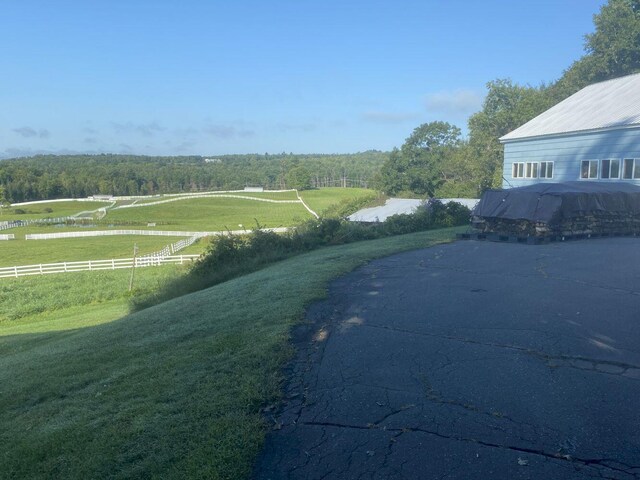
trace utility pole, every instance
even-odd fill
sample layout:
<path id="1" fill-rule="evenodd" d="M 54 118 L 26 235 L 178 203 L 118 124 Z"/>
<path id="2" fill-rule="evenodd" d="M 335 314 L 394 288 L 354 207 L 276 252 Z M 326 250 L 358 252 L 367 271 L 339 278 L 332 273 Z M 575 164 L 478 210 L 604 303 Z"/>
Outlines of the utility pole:
<path id="1" fill-rule="evenodd" d="M 135 269 L 136 265 L 136 258 L 138 251 L 137 243 L 134 243 L 133 260 L 132 268 L 131 273 L 129 285 L 129 291 L 132 291 L 133 286 Z"/>

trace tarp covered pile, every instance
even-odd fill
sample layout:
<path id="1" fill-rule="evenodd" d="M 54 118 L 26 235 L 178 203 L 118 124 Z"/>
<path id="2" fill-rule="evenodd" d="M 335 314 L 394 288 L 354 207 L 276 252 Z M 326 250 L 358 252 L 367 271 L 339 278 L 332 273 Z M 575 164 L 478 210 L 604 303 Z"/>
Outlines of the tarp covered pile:
<path id="1" fill-rule="evenodd" d="M 536 236 L 615 233 L 624 234 L 640 234 L 640 187 L 624 182 L 580 182 L 542 183 L 519 188 L 490 190 L 485 192 L 472 214 L 472 225 L 478 232 L 525 236 Z"/>

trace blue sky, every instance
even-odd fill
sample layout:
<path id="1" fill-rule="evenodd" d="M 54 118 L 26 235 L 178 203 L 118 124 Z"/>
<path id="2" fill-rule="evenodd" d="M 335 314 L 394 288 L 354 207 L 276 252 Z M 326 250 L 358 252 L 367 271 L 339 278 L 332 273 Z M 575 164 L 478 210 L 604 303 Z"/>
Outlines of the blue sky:
<path id="1" fill-rule="evenodd" d="M 592 17 L 605 2 L 601 0 L 371 1 L 309 1 L 81 0 L 5 0 L 0 17 L 0 158 L 44 152 L 103 152 L 159 155 L 249 153 L 341 153 L 398 147 L 418 124 L 441 119 L 465 128 L 469 115 L 480 109 L 487 81 L 508 77 L 519 83 L 535 85 L 557 79 L 564 69 L 583 54 L 584 35 L 593 30 Z"/>

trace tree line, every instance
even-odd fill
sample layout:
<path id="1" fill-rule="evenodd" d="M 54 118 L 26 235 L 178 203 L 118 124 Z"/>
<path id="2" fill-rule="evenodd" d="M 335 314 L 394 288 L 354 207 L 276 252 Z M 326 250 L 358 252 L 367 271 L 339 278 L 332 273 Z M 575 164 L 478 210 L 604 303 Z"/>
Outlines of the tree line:
<path id="1" fill-rule="evenodd" d="M 213 158 L 206 158 L 198 156 L 160 157 L 103 154 L 99 155 L 46 155 L 0 161 L 0 189 L 7 200 L 14 203 L 25 201 L 62 198 L 78 198 L 99 194 L 124 196 L 129 195 L 146 195 L 214 190 L 241 189 L 247 186 L 262 186 L 269 189 L 306 188 L 332 186 L 355 187 L 369 187 L 375 175 L 388 156 L 388 152 L 368 151 L 363 153 L 334 155 L 297 155 L 284 153 L 275 155 L 226 155 Z"/>
<path id="2" fill-rule="evenodd" d="M 500 187 L 502 183 L 504 150 L 498 139 L 589 84 L 640 72 L 640 0 L 609 0 L 594 17 L 595 32 L 585 36 L 585 54 L 570 66 L 557 81 L 535 87 L 519 85 L 508 79 L 499 79 L 487 83 L 488 91 L 481 110 L 471 116 L 468 122 L 469 138 L 462 138 L 460 129 L 454 125 L 440 121 L 423 124 L 416 128 L 401 147 L 392 151 L 376 179 L 377 188 L 391 195 L 407 193 L 441 197 L 477 197 L 487 188 Z"/>

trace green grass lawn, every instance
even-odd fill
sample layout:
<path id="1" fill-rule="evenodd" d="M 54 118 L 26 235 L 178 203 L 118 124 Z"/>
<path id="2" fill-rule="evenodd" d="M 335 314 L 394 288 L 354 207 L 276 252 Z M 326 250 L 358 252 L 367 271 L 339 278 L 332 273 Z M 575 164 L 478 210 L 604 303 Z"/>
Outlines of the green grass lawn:
<path id="1" fill-rule="evenodd" d="M 128 229 L 202 231 L 236 230 L 241 223 L 247 229 L 255 228 L 257 220 L 262 227 L 292 226 L 311 218 L 309 212 L 300 204 L 276 204 L 240 199 L 221 197 L 182 200 L 165 204 L 109 211 L 103 222 L 98 226 L 62 227 L 51 225 L 34 225 L 2 231 L 16 235 L 16 240 L 0 242 L 0 266 L 8 266 L 115 258 L 125 258 L 131 256 L 134 242 L 138 244 L 141 254 L 153 252 L 179 239 L 171 237 L 112 236 L 71 239 L 24 241 L 24 234 L 113 229 Z M 313 209 L 321 213 L 328 207 L 343 200 L 370 194 L 370 190 L 358 189 L 326 188 L 301 192 L 303 197 Z M 35 213 L 31 216 L 65 216 L 109 204 L 102 202 L 54 202 L 24 207 L 40 212 L 49 207 L 55 209 L 52 214 Z M 277 199 L 296 199 L 295 192 L 241 192 L 242 195 Z M 201 253 L 202 243 L 182 253 Z M 154 197 L 147 200 L 152 201 L 168 197 Z M 146 223 L 156 223 L 157 227 L 148 227 Z M 18 215 L 25 220 L 30 215 Z"/>
<path id="2" fill-rule="evenodd" d="M 77 261 L 128 258 L 132 257 L 134 244 L 137 244 L 140 255 L 154 252 L 185 237 L 143 236 L 105 236 L 101 237 L 74 238 L 43 240 L 21 240 L 1 241 L 0 246 L 0 267 L 38 264 L 43 263 L 54 263 L 66 261 Z"/>
<path id="3" fill-rule="evenodd" d="M 47 218 L 53 218 L 71 216 L 83 211 L 97 210 L 96 209 L 109 206 L 111 202 L 80 201 L 69 201 L 65 202 L 50 202 L 46 203 L 22 206 L 4 208 L 0 209 L 0 221 L 19 220 L 25 220 Z M 28 213 L 22 214 L 16 214 L 14 209 L 21 209 Z M 51 212 L 45 210 L 50 208 Z"/>
<path id="4" fill-rule="evenodd" d="M 275 191 L 253 192 L 238 191 L 236 192 L 211 192 L 206 195 L 234 195 L 246 197 L 279 200 L 298 200 L 295 191 L 287 191 L 281 192 Z M 183 199 L 194 198 L 194 195 L 185 195 L 183 196 L 179 195 L 173 196 L 164 196 L 148 198 L 135 201 L 135 204 L 142 204 L 178 198 Z M 134 203 L 133 200 L 127 203 Z"/>
<path id="5" fill-rule="evenodd" d="M 109 211 L 104 220 L 116 223 L 120 221 L 149 222 L 155 222 L 163 224 L 154 229 L 169 230 L 215 231 L 230 229 L 235 231 L 240 223 L 248 228 L 253 228 L 256 224 L 256 219 L 263 227 L 271 227 L 290 226 L 312 217 L 301 204 L 275 204 L 244 199 L 226 198 L 203 198 L 185 200 L 158 205 Z"/>
<path id="6" fill-rule="evenodd" d="M 80 327 L 101 322 L 106 318 L 112 320 L 116 318 L 110 308 L 104 308 L 108 303 L 117 308 L 120 318 L 128 312 L 128 303 L 132 293 L 128 291 L 131 269 L 113 270 L 87 272 L 80 272 L 0 279 L 0 296 L 3 300 L 0 304 L 0 331 L 5 335 L 46 330 L 60 330 Z M 135 273 L 133 294 L 140 294 L 154 290 L 166 279 L 180 275 L 188 267 L 177 265 L 166 265 L 159 267 L 138 268 Z"/>
<path id="7" fill-rule="evenodd" d="M 299 193 L 310 208 L 321 215 L 330 206 L 341 202 L 345 200 L 352 200 L 364 196 L 370 195 L 376 192 L 370 189 L 354 188 L 324 188 L 313 190 L 306 190 Z"/>
<path id="8" fill-rule="evenodd" d="M 0 465 L 0 478 L 28 478 L 32 479 L 141 478 L 181 479 L 186 478 L 232 479 L 246 478 L 263 441 L 266 425 L 259 408 L 278 399 L 282 382 L 282 367 L 292 353 L 288 343 L 290 327 L 302 318 L 305 306 L 325 296 L 329 281 L 374 258 L 451 240 L 458 229 L 444 229 L 317 250 L 279 263 L 249 275 L 216 286 L 107 323 L 91 324 L 93 315 L 100 317 L 99 309 L 60 311 L 60 316 L 47 323 L 49 332 L 42 332 L 42 322 L 25 317 L 15 321 L 0 322 Z M 113 316 L 116 303 L 104 302 Z M 22 292 L 31 288 L 26 280 Z M 18 288 L 10 297 L 21 294 Z M 91 283 L 89 274 L 83 284 Z"/>

